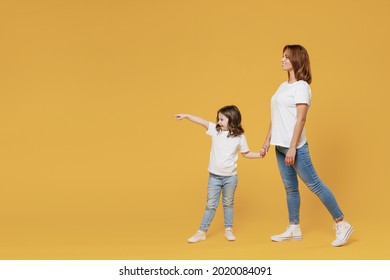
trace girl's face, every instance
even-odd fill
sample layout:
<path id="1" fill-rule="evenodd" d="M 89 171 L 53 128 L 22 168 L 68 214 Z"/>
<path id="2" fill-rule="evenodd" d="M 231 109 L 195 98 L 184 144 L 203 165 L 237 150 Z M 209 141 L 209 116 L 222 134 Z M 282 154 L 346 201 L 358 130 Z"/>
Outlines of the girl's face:
<path id="1" fill-rule="evenodd" d="M 292 64 L 291 63 L 289 59 L 289 54 L 287 50 L 283 53 L 282 61 L 281 59 L 282 65 L 282 70 L 286 71 L 290 71 L 293 70 Z"/>
<path id="2" fill-rule="evenodd" d="M 218 124 L 221 128 L 223 131 L 227 131 L 228 129 L 228 123 L 229 121 L 227 117 L 221 113 L 219 113 L 218 116 Z"/>

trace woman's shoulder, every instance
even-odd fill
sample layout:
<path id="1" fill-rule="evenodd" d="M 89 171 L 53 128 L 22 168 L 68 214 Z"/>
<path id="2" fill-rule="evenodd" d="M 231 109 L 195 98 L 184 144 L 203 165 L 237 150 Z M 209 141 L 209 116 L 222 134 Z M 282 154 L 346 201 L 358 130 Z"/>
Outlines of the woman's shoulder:
<path id="1" fill-rule="evenodd" d="M 310 88 L 310 86 L 307 82 L 303 80 L 299 80 L 298 82 L 297 80 L 297 86 L 302 87 Z"/>
<path id="2" fill-rule="evenodd" d="M 279 87 L 281 88 L 282 87 L 309 87 L 310 89 L 310 85 L 305 81 L 303 80 L 300 80 L 296 81 L 292 83 L 290 83 L 287 81 L 282 82 Z"/>
<path id="3" fill-rule="evenodd" d="M 304 91 L 311 92 L 311 90 L 310 86 L 307 82 L 303 80 L 300 80 L 296 82 L 296 89 Z"/>
<path id="4" fill-rule="evenodd" d="M 285 89 L 290 90 L 294 90 L 298 89 L 301 90 L 309 90 L 310 92 L 310 86 L 306 81 L 302 80 L 299 80 L 293 83 L 290 83 L 287 81 L 282 82 L 279 87 L 279 90 L 283 90 Z"/>

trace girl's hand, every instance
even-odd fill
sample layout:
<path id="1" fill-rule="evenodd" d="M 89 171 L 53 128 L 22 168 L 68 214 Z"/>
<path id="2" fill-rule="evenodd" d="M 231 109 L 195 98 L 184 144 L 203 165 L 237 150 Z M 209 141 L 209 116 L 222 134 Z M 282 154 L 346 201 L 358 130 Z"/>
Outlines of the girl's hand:
<path id="1" fill-rule="evenodd" d="M 288 166 L 290 166 L 294 164 L 295 163 L 296 149 L 297 148 L 289 148 L 289 149 L 286 155 L 285 160 L 285 164 Z"/>
<path id="2" fill-rule="evenodd" d="M 181 120 L 187 117 L 187 115 L 185 114 L 175 114 L 177 115 L 173 115 L 175 116 L 177 120 Z"/>

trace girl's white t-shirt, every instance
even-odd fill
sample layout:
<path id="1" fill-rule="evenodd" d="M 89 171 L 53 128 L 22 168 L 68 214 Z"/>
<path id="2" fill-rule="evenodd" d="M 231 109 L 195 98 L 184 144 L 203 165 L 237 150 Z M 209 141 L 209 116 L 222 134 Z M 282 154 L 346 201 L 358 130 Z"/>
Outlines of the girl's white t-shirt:
<path id="1" fill-rule="evenodd" d="M 225 176 L 232 176 L 237 174 L 237 166 L 238 152 L 245 153 L 249 151 L 249 150 L 246 138 L 244 134 L 234 137 L 227 137 L 229 132 L 227 131 L 222 131 L 218 133 L 215 123 L 209 122 L 208 130 L 207 130 L 206 134 L 212 136 L 212 145 L 210 153 L 210 159 L 208 168 L 209 172 L 216 175 Z"/>
<path id="2" fill-rule="evenodd" d="M 272 123 L 271 130 L 271 144 L 289 148 L 297 118 L 296 104 L 306 104 L 311 105 L 311 90 L 309 84 L 306 82 L 301 80 L 290 84 L 287 81 L 282 83 L 271 99 L 271 119 Z M 297 148 L 302 147 L 307 141 L 305 127 L 298 142 Z"/>

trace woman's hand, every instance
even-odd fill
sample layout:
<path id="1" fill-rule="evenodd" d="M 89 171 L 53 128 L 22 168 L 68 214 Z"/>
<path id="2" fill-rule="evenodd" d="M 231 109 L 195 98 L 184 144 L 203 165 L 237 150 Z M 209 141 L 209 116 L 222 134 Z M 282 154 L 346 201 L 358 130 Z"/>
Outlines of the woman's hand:
<path id="1" fill-rule="evenodd" d="M 285 158 L 285 164 L 288 166 L 290 166 L 294 164 L 295 163 L 296 149 L 297 148 L 290 147 L 288 151 Z"/>
<path id="2" fill-rule="evenodd" d="M 267 154 L 269 150 L 270 144 L 268 143 L 264 143 L 260 151 L 260 158 L 264 158 Z"/>

